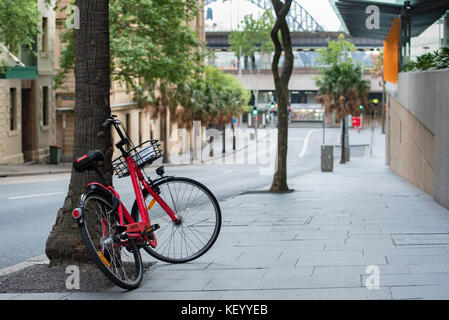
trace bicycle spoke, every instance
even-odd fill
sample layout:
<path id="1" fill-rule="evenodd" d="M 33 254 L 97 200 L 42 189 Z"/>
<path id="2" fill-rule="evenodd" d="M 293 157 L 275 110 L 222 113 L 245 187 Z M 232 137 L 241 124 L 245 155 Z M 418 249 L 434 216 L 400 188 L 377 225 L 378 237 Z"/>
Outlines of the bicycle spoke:
<path id="1" fill-rule="evenodd" d="M 180 220 L 174 223 L 159 203 L 155 203 L 149 212 L 151 223 L 160 225 L 159 229 L 154 232 L 157 240 L 157 247 L 144 246 L 145 251 L 159 259 L 169 262 L 183 262 L 193 260 L 208 250 L 217 237 L 219 228 L 221 224 L 221 218 L 218 205 L 212 195 L 197 183 L 193 180 L 182 178 L 175 178 L 171 181 L 168 181 L 158 184 L 157 188 L 159 195 L 173 211 Z M 152 198 L 147 192 L 145 201 L 147 205 Z M 134 216 L 138 213 L 133 211 Z"/>

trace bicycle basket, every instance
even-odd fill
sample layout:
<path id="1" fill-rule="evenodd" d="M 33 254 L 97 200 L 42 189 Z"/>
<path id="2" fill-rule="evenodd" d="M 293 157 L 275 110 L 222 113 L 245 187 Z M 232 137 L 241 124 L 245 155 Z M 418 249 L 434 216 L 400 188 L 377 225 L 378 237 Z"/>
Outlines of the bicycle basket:
<path id="1" fill-rule="evenodd" d="M 139 168 L 142 169 L 151 164 L 157 159 L 163 156 L 163 152 L 161 148 L 161 144 L 158 143 L 158 140 L 148 140 L 128 151 L 129 155 L 133 158 Z M 114 170 L 119 179 L 130 175 L 127 164 L 123 155 L 113 161 L 112 164 Z"/>

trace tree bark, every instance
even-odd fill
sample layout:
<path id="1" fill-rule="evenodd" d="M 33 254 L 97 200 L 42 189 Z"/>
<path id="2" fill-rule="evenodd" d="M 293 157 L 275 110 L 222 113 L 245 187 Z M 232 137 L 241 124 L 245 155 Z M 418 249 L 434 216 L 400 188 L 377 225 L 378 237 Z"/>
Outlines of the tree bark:
<path id="1" fill-rule="evenodd" d="M 75 119 L 75 126 L 73 151 L 74 159 L 78 158 L 90 150 L 98 149 L 104 153 L 105 159 L 103 171 L 108 183 L 112 184 L 112 167 L 111 163 L 112 151 L 112 143 L 111 132 L 107 132 L 102 136 L 98 135 L 102 123 L 110 114 L 110 65 L 109 42 L 109 15 L 108 0 L 77 0 L 76 4 L 80 12 L 80 29 L 76 30 L 75 37 L 75 94 L 76 98 L 74 111 Z M 47 240 L 45 252 L 52 265 L 63 264 L 69 264 L 75 262 L 91 262 L 91 258 L 88 253 L 82 240 L 76 223 L 71 214 L 72 210 L 78 205 L 80 196 L 85 190 L 88 183 L 100 179 L 93 173 L 78 173 L 72 170 L 68 192 L 63 205 L 58 211 L 56 221 Z"/>
<path id="2" fill-rule="evenodd" d="M 275 47 L 275 52 L 272 64 L 272 69 L 276 91 L 278 99 L 278 138 L 276 170 L 270 190 L 270 192 L 286 192 L 290 191 L 287 184 L 287 160 L 288 138 L 288 115 L 289 93 L 288 85 L 293 69 L 293 54 L 290 33 L 286 18 L 292 4 L 292 0 L 287 0 L 283 3 L 279 0 L 272 0 L 277 19 L 270 34 Z M 281 72 L 279 69 L 279 62 L 283 50 L 285 54 L 285 57 Z M 282 44 L 278 36 L 280 30 L 282 42 Z"/>

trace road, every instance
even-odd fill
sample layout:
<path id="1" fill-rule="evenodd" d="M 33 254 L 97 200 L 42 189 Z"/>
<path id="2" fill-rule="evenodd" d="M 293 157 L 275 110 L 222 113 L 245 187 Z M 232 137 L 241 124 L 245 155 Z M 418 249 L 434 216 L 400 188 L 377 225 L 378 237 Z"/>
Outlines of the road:
<path id="1" fill-rule="evenodd" d="M 2 245 L 0 252 L 0 269 L 19 263 L 27 259 L 43 254 L 46 240 L 55 221 L 56 215 L 64 200 L 68 188 L 70 177 L 69 173 L 55 175 L 18 177 L 4 178 L 0 179 L 0 241 Z M 195 179 L 206 185 L 216 196 L 220 200 L 246 192 L 263 188 L 268 188 L 272 181 L 276 151 L 276 130 L 272 130 L 267 136 L 258 143 L 254 143 L 246 148 L 226 157 L 200 165 L 178 166 L 166 166 L 166 175 L 184 176 Z M 288 161 L 288 177 L 294 177 L 311 171 L 320 170 L 320 147 L 323 141 L 322 130 L 318 128 L 289 128 Z M 114 182 L 122 200 L 129 209 L 134 199 L 129 178 L 114 180 Z M 339 129 L 326 129 L 326 143 L 333 144 L 337 141 Z M 148 169 L 146 171 L 153 179 L 157 176 Z M 264 132 L 260 129 L 259 134 Z"/>

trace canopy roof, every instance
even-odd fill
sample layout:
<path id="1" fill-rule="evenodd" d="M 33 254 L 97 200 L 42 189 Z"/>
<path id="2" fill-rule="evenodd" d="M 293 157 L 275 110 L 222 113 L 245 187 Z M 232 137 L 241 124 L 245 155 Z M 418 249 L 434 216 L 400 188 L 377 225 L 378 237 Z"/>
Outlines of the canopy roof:
<path id="1" fill-rule="evenodd" d="M 394 18 L 399 17 L 404 11 L 404 1 L 388 1 L 344 0 L 336 0 L 335 5 L 350 34 L 357 37 L 365 37 L 383 40 L 387 37 L 389 30 Z M 406 11 L 411 20 L 411 37 L 420 35 L 425 29 L 431 25 L 449 10 L 449 0 L 412 0 L 410 6 Z M 380 28 L 368 30 L 366 26 L 366 20 L 371 13 L 366 13 L 366 8 L 371 5 L 378 6 L 380 13 Z"/>

